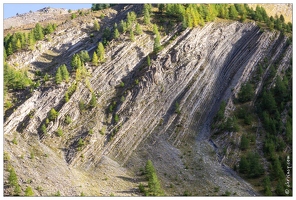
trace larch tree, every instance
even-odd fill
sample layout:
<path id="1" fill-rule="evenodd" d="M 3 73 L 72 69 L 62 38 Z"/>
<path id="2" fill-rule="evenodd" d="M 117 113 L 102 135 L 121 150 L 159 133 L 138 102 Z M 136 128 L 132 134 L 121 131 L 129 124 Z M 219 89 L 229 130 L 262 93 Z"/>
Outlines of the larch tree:
<path id="1" fill-rule="evenodd" d="M 147 25 L 151 24 L 150 23 L 150 16 L 149 9 L 145 7 L 144 8 L 144 23 Z"/>
<path id="2" fill-rule="evenodd" d="M 160 34 L 158 34 L 160 33 L 156 34 L 154 41 L 154 51 L 157 52 L 159 51 L 161 47 L 160 40 Z"/>
<path id="3" fill-rule="evenodd" d="M 93 65 L 98 65 L 98 57 L 95 51 L 93 54 L 92 61 Z"/>
<path id="4" fill-rule="evenodd" d="M 229 17 L 232 19 L 237 19 L 238 15 L 238 13 L 234 5 L 231 5 L 229 8 Z"/>
<path id="5" fill-rule="evenodd" d="M 114 39 L 118 39 L 120 34 L 119 33 L 118 29 L 116 27 L 114 30 Z"/>
<path id="6" fill-rule="evenodd" d="M 55 78 L 56 83 L 59 84 L 62 82 L 62 75 L 60 67 L 57 69 L 57 70 Z"/>
<path id="7" fill-rule="evenodd" d="M 97 53 L 99 60 L 99 62 L 104 62 L 105 58 L 105 50 L 103 45 L 101 42 L 98 44 Z"/>
<path id="8" fill-rule="evenodd" d="M 130 31 L 130 38 L 133 43 L 135 41 L 135 37 L 132 29 Z"/>
<path id="9" fill-rule="evenodd" d="M 66 80 L 64 81 L 69 82 L 69 73 L 65 64 L 64 63 L 61 67 L 61 72 L 63 80 Z"/>
<path id="10" fill-rule="evenodd" d="M 44 38 L 43 29 L 39 23 L 38 22 L 35 26 L 34 31 L 34 38 L 37 40 L 42 40 Z"/>
<path id="11" fill-rule="evenodd" d="M 135 33 L 138 35 L 142 34 L 142 32 L 143 32 L 141 27 L 139 23 L 136 23 L 136 28 Z"/>
<path id="12" fill-rule="evenodd" d="M 17 39 L 16 46 L 16 50 L 20 50 L 22 46 L 21 41 L 20 43 L 20 39 Z"/>

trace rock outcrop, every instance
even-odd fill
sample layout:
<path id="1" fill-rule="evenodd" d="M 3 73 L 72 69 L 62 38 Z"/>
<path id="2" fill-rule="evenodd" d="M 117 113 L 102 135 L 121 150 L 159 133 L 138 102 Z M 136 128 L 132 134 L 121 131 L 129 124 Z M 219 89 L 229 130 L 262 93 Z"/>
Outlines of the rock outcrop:
<path id="1" fill-rule="evenodd" d="M 244 23 L 227 21 L 207 23 L 205 26 L 186 30 L 177 35 L 180 27 L 176 26 L 171 33 L 162 37 L 162 44 L 169 42 L 162 51 L 151 57 L 151 66 L 146 65 L 147 56 L 153 51 L 153 36 L 147 33 L 137 36 L 134 43 L 127 39 L 110 43 L 106 52 L 107 61 L 99 66 L 86 66 L 91 74 L 86 78 L 89 84 L 83 81 L 77 83 L 77 89 L 66 104 L 63 99 L 67 88 L 74 82 L 37 90 L 7 118 L 4 124 L 5 150 L 12 154 L 21 153 L 21 149 L 15 150 L 9 142 L 15 133 L 20 122 L 24 122 L 30 113 L 30 119 L 21 132 L 26 141 L 35 141 L 34 146 L 43 154 L 50 155 L 51 159 L 39 158 L 38 163 L 21 163 L 20 158 L 14 157 L 17 174 L 29 173 L 31 164 L 35 166 L 34 174 L 27 174 L 33 179 L 36 186 L 42 183 L 41 178 L 46 165 L 61 166 L 61 170 L 48 169 L 49 179 L 46 186 L 56 188 L 45 194 L 59 190 L 66 196 L 76 195 L 82 192 L 71 183 L 81 180 L 83 175 L 95 184 L 90 191 L 91 195 L 98 195 L 98 176 L 102 175 L 101 170 L 108 168 L 106 162 L 120 169 L 113 175 L 109 173 L 110 182 L 125 176 L 134 176 L 139 169 L 144 166 L 147 159 L 152 159 L 168 194 L 177 195 L 194 184 L 196 195 L 214 195 L 210 191 L 217 186 L 222 191 L 232 191 L 241 196 L 257 194 L 250 185 L 240 178 L 226 165 L 221 164 L 215 154 L 213 145 L 209 141 L 210 133 L 210 124 L 222 101 L 236 95 L 241 85 L 246 82 L 260 60 L 268 56 L 273 60 L 284 50 L 283 63 L 291 57 L 292 46 L 283 48 L 282 39 L 277 32 L 263 32 L 252 22 Z M 52 41 L 42 47 L 59 53 L 56 59 L 64 58 L 68 64 L 72 55 L 80 50 L 87 49 L 92 52 L 96 45 L 86 41 L 87 33 L 81 33 L 79 27 L 74 27 L 70 30 L 65 28 L 66 33 L 61 36 L 57 35 L 53 37 L 53 41 L 60 41 L 56 46 Z M 59 113 L 57 119 L 49 124 L 46 135 L 42 134 L 40 128 L 51 108 L 56 108 Z M 97 95 L 98 106 L 84 111 L 79 110 L 79 103 L 82 99 L 87 104 L 91 98 L 91 90 Z M 35 61 L 42 55 L 42 51 L 35 52 L 32 59 L 17 54 L 15 59 L 24 64 L 38 65 Z M 137 186 L 137 182 L 122 179 L 125 188 Z M 172 191 L 166 183 L 179 184 L 183 186 Z M 59 127 L 65 132 L 61 138 L 54 135 Z M 191 160 L 182 159 L 182 154 L 190 151 Z M 124 194 L 114 190 L 120 182 L 115 181 L 112 192 L 122 196 Z M 78 150 L 77 145 L 80 138 L 86 143 Z M 72 122 L 68 126 L 64 121 L 66 116 L 70 116 Z M 63 179 L 58 177 L 72 172 Z M 115 113 L 119 118 L 117 123 L 114 119 Z M 30 144 L 26 144 L 24 149 L 30 149 Z M 124 82 L 124 87 L 119 87 L 120 82 Z M 114 109 L 110 112 L 109 106 L 113 105 Z M 136 8 L 129 7 L 125 12 Z M 109 196 L 109 192 L 101 193 Z M 85 42 L 78 42 L 85 38 Z M 85 182 L 83 187 L 87 190 Z M 59 184 L 55 184 L 55 178 Z"/>

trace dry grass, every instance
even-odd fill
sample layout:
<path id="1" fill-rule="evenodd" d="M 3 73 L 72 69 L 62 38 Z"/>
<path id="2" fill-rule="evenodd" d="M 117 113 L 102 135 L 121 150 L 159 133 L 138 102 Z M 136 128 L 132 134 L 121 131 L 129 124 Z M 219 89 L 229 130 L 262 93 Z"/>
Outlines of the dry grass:
<path id="1" fill-rule="evenodd" d="M 264 3 L 266 4 L 249 4 L 249 6 L 255 10 L 257 5 L 264 7 L 266 11 L 269 16 L 276 16 L 276 15 L 280 16 L 282 14 L 284 16 L 285 20 L 285 22 L 292 22 L 292 18 L 293 14 L 292 6 L 291 2 L 290 4 L 271 4 L 273 3 L 268 4 Z"/>

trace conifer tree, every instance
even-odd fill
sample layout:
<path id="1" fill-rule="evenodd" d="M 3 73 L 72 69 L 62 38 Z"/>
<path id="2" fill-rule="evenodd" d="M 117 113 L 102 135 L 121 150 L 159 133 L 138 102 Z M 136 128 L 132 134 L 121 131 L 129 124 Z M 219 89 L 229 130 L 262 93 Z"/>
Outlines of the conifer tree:
<path id="1" fill-rule="evenodd" d="M 92 61 L 93 65 L 96 65 L 97 67 L 98 63 L 98 57 L 95 51 L 93 54 Z"/>
<path id="2" fill-rule="evenodd" d="M 119 33 L 118 29 L 116 27 L 114 30 L 114 39 L 118 39 L 120 34 Z"/>
<path id="3" fill-rule="evenodd" d="M 91 105 L 89 106 L 93 108 L 94 107 L 98 104 L 97 103 L 96 97 L 94 93 L 92 93 L 91 99 L 89 105 Z"/>
<path id="4" fill-rule="evenodd" d="M 159 51 L 161 47 L 160 40 L 160 34 L 158 34 L 160 33 L 156 34 L 154 41 L 154 51 L 157 52 Z"/>
<path id="5" fill-rule="evenodd" d="M 89 51 L 83 50 L 81 51 L 80 51 L 78 55 L 79 55 L 81 62 L 84 63 L 90 61 L 90 58 L 88 52 Z"/>
<path id="6" fill-rule="evenodd" d="M 56 83 L 59 84 L 62 82 L 62 76 L 60 66 L 57 70 L 55 78 Z"/>
<path id="7" fill-rule="evenodd" d="M 138 35 L 142 34 L 142 32 L 143 32 L 141 27 L 139 23 L 138 24 L 137 22 L 136 27 L 135 33 Z"/>
<path id="8" fill-rule="evenodd" d="M 99 59 L 99 62 L 104 62 L 105 58 L 105 50 L 103 44 L 100 42 L 98 45 L 97 51 L 97 55 Z"/>
<path id="9" fill-rule="evenodd" d="M 57 118 L 59 113 L 53 108 L 52 108 L 49 113 L 49 118 L 48 116 L 49 120 L 51 120 L 52 121 L 56 119 Z"/>
<path id="10" fill-rule="evenodd" d="M 27 44 L 26 45 L 27 37 L 27 33 L 22 33 L 21 36 L 20 40 L 21 44 L 21 48 L 24 49 L 25 49 L 25 48 Z"/>
<path id="11" fill-rule="evenodd" d="M 34 46 L 35 42 L 34 34 L 32 31 L 28 33 L 28 37 L 27 42 L 28 48 L 32 50 Z"/>
<path id="12" fill-rule="evenodd" d="M 40 24 L 38 22 L 35 26 L 34 31 L 34 38 L 37 40 L 42 40 L 44 37 L 43 30 Z"/>
<path id="13" fill-rule="evenodd" d="M 144 8 L 144 23 L 147 25 L 151 24 L 150 23 L 150 17 L 149 8 L 146 6 L 145 6 L 146 5 L 148 4 L 146 4 L 145 3 Z"/>
<path id="14" fill-rule="evenodd" d="M 125 33 L 127 29 L 127 26 L 126 21 L 125 23 L 122 19 L 120 22 L 120 31 L 123 33 Z"/>
<path id="15" fill-rule="evenodd" d="M 264 192 L 265 196 L 272 196 L 271 185 L 269 176 L 266 176 L 263 181 L 264 187 Z"/>
<path id="16" fill-rule="evenodd" d="M 69 80 L 69 73 L 65 64 L 64 63 L 61 67 L 61 72 L 63 80 L 65 80 L 67 83 Z"/>
<path id="17" fill-rule="evenodd" d="M 16 45 L 17 41 L 16 34 L 13 34 L 11 38 L 11 41 L 10 41 L 12 45 L 12 49 L 14 53 L 15 51 L 16 53 L 17 49 Z"/>
<path id="18" fill-rule="evenodd" d="M 165 9 L 165 4 L 158 4 L 158 9 L 160 13 L 163 13 Z"/>
<path id="19" fill-rule="evenodd" d="M 95 20 L 94 23 L 93 27 L 95 31 L 99 31 L 100 30 L 100 26 L 97 20 Z"/>
<path id="20" fill-rule="evenodd" d="M 154 196 L 163 196 L 164 194 L 157 176 L 156 171 L 151 160 L 148 160 L 145 167 L 145 170 L 148 181 L 148 191 L 147 195 Z"/>
<path id="21" fill-rule="evenodd" d="M 74 54 L 74 55 L 71 60 L 71 66 L 73 69 L 74 70 L 75 70 L 81 67 L 82 65 L 82 61 L 81 63 L 80 56 L 78 54 Z"/>
<path id="22" fill-rule="evenodd" d="M 11 42 L 9 42 L 7 48 L 7 50 L 6 51 L 8 56 L 12 54 L 13 54 L 13 50 L 12 47 Z"/>
<path id="23" fill-rule="evenodd" d="M 20 50 L 22 45 L 21 44 L 20 40 L 18 39 L 17 38 L 16 46 L 16 50 Z"/>
<path id="24" fill-rule="evenodd" d="M 69 94 L 70 93 L 66 92 L 64 98 L 66 103 L 67 102 L 69 101 Z"/>
<path id="25" fill-rule="evenodd" d="M 229 17 L 232 19 L 237 19 L 238 15 L 238 13 L 234 5 L 231 5 L 229 9 Z"/>
<path id="26" fill-rule="evenodd" d="M 44 30 L 44 33 L 45 35 L 50 34 L 54 32 L 54 29 L 53 24 L 48 24 Z"/>
<path id="27" fill-rule="evenodd" d="M 242 156 L 240 161 L 239 164 L 239 172 L 242 173 L 248 173 L 249 169 L 249 164 L 245 156 Z"/>
<path id="28" fill-rule="evenodd" d="M 135 37 L 132 29 L 130 32 L 130 38 L 133 43 L 135 41 Z"/>

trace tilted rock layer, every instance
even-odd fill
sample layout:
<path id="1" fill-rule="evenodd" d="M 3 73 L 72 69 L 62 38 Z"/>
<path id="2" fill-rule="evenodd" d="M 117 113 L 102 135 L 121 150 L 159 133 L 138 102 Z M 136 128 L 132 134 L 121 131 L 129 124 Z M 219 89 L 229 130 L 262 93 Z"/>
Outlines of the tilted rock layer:
<path id="1" fill-rule="evenodd" d="M 87 85 L 85 80 L 77 83 L 77 89 L 68 102 L 64 103 L 64 95 L 70 83 L 37 90 L 7 118 L 4 124 L 4 151 L 11 155 L 12 164 L 23 183 L 27 184 L 25 179 L 32 179 L 31 185 L 44 187 L 43 193 L 35 191 L 35 195 L 49 195 L 59 191 L 66 196 L 79 195 L 82 191 L 88 195 L 139 195 L 137 188 L 140 180 L 136 174 L 148 159 L 152 159 L 167 195 L 178 195 L 189 189 L 193 195 L 215 195 L 214 188 L 219 187 L 221 192 L 230 191 L 242 196 L 257 195 L 256 191 L 227 166 L 220 163 L 209 140 L 210 134 L 210 124 L 222 100 L 227 100 L 237 93 L 242 83 L 247 81 L 259 61 L 267 56 L 271 57 L 282 51 L 284 40 L 275 32 L 263 32 L 253 23 L 244 23 L 224 21 L 208 23 L 203 27 L 187 29 L 172 39 L 180 27 L 175 27 L 170 34 L 163 36 L 162 43 L 167 45 L 156 55 L 151 57 L 151 66 L 146 63 L 147 55 L 153 51 L 153 36 L 146 33 L 136 37 L 135 43 L 125 38 L 122 42 L 113 41 L 106 50 L 106 62 L 98 66 L 86 66 L 89 72 Z M 77 42 L 75 48 L 68 46 L 62 54 L 68 64 L 72 55 L 79 49 L 86 49 L 93 51 L 95 44 Z M 42 134 L 40 128 L 51 108 L 56 108 L 59 112 L 58 118 L 48 126 L 46 135 Z M 90 102 L 92 90 L 97 96 L 98 104 L 95 108 L 79 111 L 79 101 Z M 86 144 L 78 151 L 77 144 L 80 137 Z M 17 131 L 18 146 L 10 143 Z M 59 127 L 63 130 L 63 137 L 57 137 L 55 133 Z M 64 121 L 67 114 L 73 120 L 69 126 Z M 29 158 L 31 150 L 37 152 L 34 160 Z M 27 124 L 22 131 L 18 131 L 20 122 Z M 111 113 L 108 108 L 115 100 L 114 109 Z M 70 31 L 79 35 L 78 26 Z M 115 112 L 119 117 L 118 123 L 114 122 Z M 291 57 L 291 51 L 286 50 L 286 56 Z M 119 87 L 120 82 L 124 82 L 124 87 Z M 36 62 L 34 56 L 30 63 Z M 49 49 L 54 48 L 47 43 Z M 58 50 L 64 45 L 59 44 Z M 26 117 L 31 113 L 30 120 Z M 9 176 L 6 171 L 4 177 Z"/>

